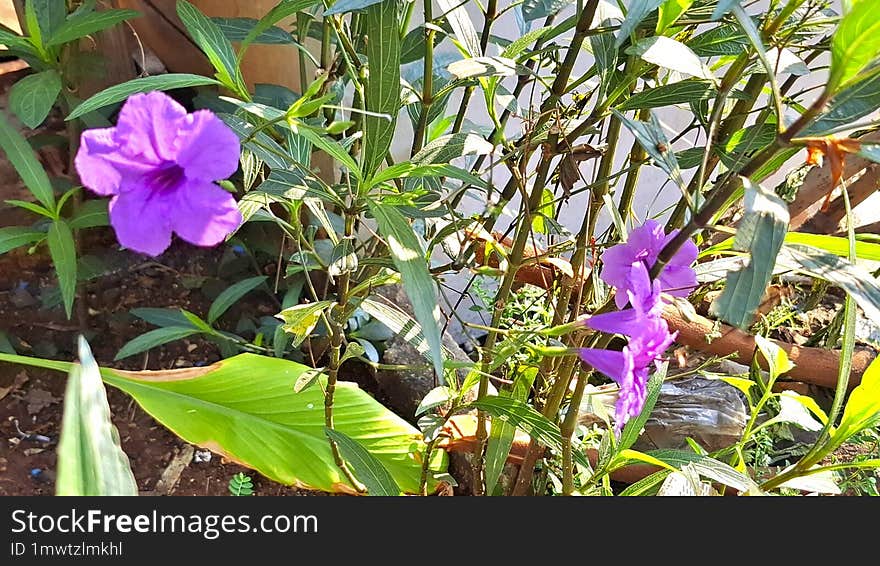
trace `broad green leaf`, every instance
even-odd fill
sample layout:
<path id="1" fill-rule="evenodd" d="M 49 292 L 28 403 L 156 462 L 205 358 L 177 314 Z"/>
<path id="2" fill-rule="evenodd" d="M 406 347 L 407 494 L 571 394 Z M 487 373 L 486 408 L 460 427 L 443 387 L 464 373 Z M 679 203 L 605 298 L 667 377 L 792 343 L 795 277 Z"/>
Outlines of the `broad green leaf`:
<path id="1" fill-rule="evenodd" d="M 779 485 L 781 487 L 800 490 L 812 493 L 824 493 L 832 495 L 841 495 L 841 490 L 837 483 L 835 476 L 832 470 L 825 470 L 811 473 L 808 470 L 805 475 L 793 478 Z"/>
<path id="2" fill-rule="evenodd" d="M 158 346 L 193 335 L 201 332 L 193 326 L 183 327 L 170 326 L 152 330 L 136 337 L 125 344 L 114 357 L 114 362 L 143 352 Z"/>
<path id="3" fill-rule="evenodd" d="M 475 400 L 459 410 L 476 409 L 484 411 L 493 417 L 493 421 L 506 422 L 525 432 L 535 440 L 546 446 L 557 450 L 561 449 L 562 439 L 559 427 L 529 405 L 514 398 L 497 396 L 490 396 L 480 400 Z"/>
<path id="4" fill-rule="evenodd" d="M 63 24 L 67 15 L 67 11 L 65 3 L 54 0 L 25 0 L 25 10 L 26 28 L 34 43 L 42 51 L 43 47 L 47 46 L 53 35 Z"/>
<path id="5" fill-rule="evenodd" d="M 72 111 L 67 117 L 68 121 L 82 116 L 90 112 L 124 100 L 133 94 L 149 92 L 154 90 L 165 91 L 181 88 L 208 85 L 216 85 L 220 84 L 217 80 L 207 77 L 197 75 L 181 73 L 171 73 L 161 75 L 139 78 L 112 86 L 90 97 Z"/>
<path id="6" fill-rule="evenodd" d="M 484 155 L 492 152 L 494 147 L 491 143 L 482 137 L 471 133 L 458 133 L 441 136 L 429 143 L 411 158 L 412 163 L 421 164 L 438 164 L 447 163 L 453 159 L 467 155 Z"/>
<path id="7" fill-rule="evenodd" d="M 865 268 L 851 263 L 844 258 L 807 246 L 796 244 L 786 244 L 781 249 L 778 260 L 795 269 L 811 276 L 825 280 L 848 292 L 862 309 L 869 320 L 880 320 L 880 284 Z"/>
<path id="8" fill-rule="evenodd" d="M 802 134 L 804 136 L 819 136 L 855 123 L 859 119 L 872 114 L 880 105 L 880 71 L 852 84 L 836 94 L 827 105 L 827 110 L 823 113 L 813 122 L 807 126 Z"/>
<path id="9" fill-rule="evenodd" d="M 9 122 L 4 115 L 0 112 L 0 147 L 13 167 L 22 179 L 25 185 L 39 202 L 50 211 L 55 210 L 55 198 L 51 184 L 45 170 L 38 160 L 32 148 L 25 139 Z"/>
<path id="10" fill-rule="evenodd" d="M 62 86 L 59 74 L 54 70 L 49 70 L 30 75 L 16 82 L 12 87 L 9 94 L 9 108 L 27 127 L 34 129 L 40 125 L 48 115 L 54 105 Z"/>
<path id="11" fill-rule="evenodd" d="M 877 5 L 873 2 L 858 2 L 840 21 L 831 40 L 831 63 L 828 80 L 828 88 L 835 89 L 841 86 L 847 86 L 865 68 L 880 55 L 880 20 L 877 16 Z"/>
<path id="12" fill-rule="evenodd" d="M 474 57 L 459 60 L 452 63 L 447 67 L 448 72 L 458 79 L 462 79 L 482 77 L 504 77 L 519 74 L 519 68 L 516 62 L 512 59 L 501 57 Z"/>
<path id="13" fill-rule="evenodd" d="M 12 226 L 0 228 L 0 255 L 8 251 L 18 247 L 40 241 L 46 237 L 46 233 L 38 231 L 25 227 Z"/>
<path id="14" fill-rule="evenodd" d="M 654 114 L 652 112 L 650 122 L 646 122 L 630 119 L 620 112 L 612 109 L 612 113 L 628 128 L 653 160 L 655 164 L 667 173 L 677 186 L 685 187 L 675 155 L 670 149 L 670 143 L 667 139 L 662 127 Z"/>
<path id="15" fill-rule="evenodd" d="M 321 313 L 334 304 L 332 301 L 317 301 L 319 302 L 300 304 L 283 310 L 275 316 L 283 321 L 282 327 L 285 331 L 293 335 L 293 346 L 298 347 L 309 335 L 315 327 L 320 319 Z"/>
<path id="16" fill-rule="evenodd" d="M 562 10 L 569 5 L 573 3 L 573 0 L 524 0 L 521 6 L 523 18 L 526 22 L 530 22 L 539 19 L 545 18 L 550 15 L 558 14 Z"/>
<path id="17" fill-rule="evenodd" d="M 860 384 L 850 392 L 840 424 L 834 432 L 830 441 L 832 446 L 829 452 L 840 445 L 857 432 L 880 422 L 880 358 L 876 358 L 868 367 L 862 376 Z"/>
<path id="18" fill-rule="evenodd" d="M 365 104 L 366 110 L 371 112 L 363 117 L 363 175 L 368 178 L 380 167 L 388 152 L 394 135 L 397 116 L 400 106 L 400 39 L 397 0 L 383 0 L 367 7 L 361 21 L 369 40 L 365 49 L 370 72 L 364 90 Z M 385 116 L 378 116 L 374 112 Z"/>
<path id="19" fill-rule="evenodd" d="M 341 14 L 356 11 L 361 11 L 367 8 L 383 1 L 384 0 L 336 0 L 329 9 L 324 12 L 325 15 Z"/>
<path id="20" fill-rule="evenodd" d="M 367 494 L 371 496 L 397 496 L 402 493 L 391 474 L 385 468 L 382 463 L 357 441 L 338 431 L 325 427 L 324 433 L 335 442 L 344 460 L 350 465 L 355 476 L 367 489 Z"/>
<path id="21" fill-rule="evenodd" d="M 649 89 L 636 93 L 616 108 L 621 111 L 636 109 L 660 107 L 694 102 L 713 98 L 717 91 L 711 81 L 690 79 Z"/>
<path id="22" fill-rule="evenodd" d="M 238 63 L 233 47 L 223 34 L 219 27 L 189 2 L 185 0 L 178 0 L 176 7 L 177 13 L 193 40 L 205 54 L 217 73 L 217 78 L 227 87 L 239 94 L 246 94 L 247 90 L 239 68 Z"/>
<path id="23" fill-rule="evenodd" d="M 602 33 L 589 35 L 590 47 L 594 57 L 600 83 L 596 96 L 601 100 L 605 98 L 608 92 L 614 88 L 618 71 L 619 46 L 615 42 L 615 37 L 610 33 Z M 611 28 L 620 24 L 621 20 L 612 15 L 601 14 L 598 9 L 593 21 L 598 20 L 601 27 Z"/>
<path id="24" fill-rule="evenodd" d="M 108 205 L 109 200 L 105 199 L 86 200 L 81 203 L 74 216 L 69 220 L 69 224 L 72 229 L 80 229 L 104 226 L 109 226 Z"/>
<path id="25" fill-rule="evenodd" d="M 300 11 L 305 10 L 320 3 L 320 0 L 282 0 L 264 16 L 259 21 L 250 31 L 240 45 L 239 60 L 249 44 L 251 44 L 267 30 L 283 19 Z"/>
<path id="26" fill-rule="evenodd" d="M 224 36 L 231 42 L 242 42 L 254 28 L 258 24 L 258 20 L 251 18 L 232 18 L 212 17 L 211 19 L 221 30 Z M 276 26 L 270 26 L 252 41 L 253 44 L 259 44 L 280 45 L 293 43 L 294 39 L 290 33 Z"/>
<path id="27" fill-rule="evenodd" d="M 256 276 L 238 282 L 232 285 L 220 293 L 210 306 L 207 317 L 207 323 L 212 324 L 218 319 L 233 305 L 246 294 L 261 285 L 267 278 L 266 276 Z"/>
<path id="28" fill-rule="evenodd" d="M 652 36 L 640 40 L 626 50 L 627 54 L 635 55 L 652 64 L 695 77 L 714 81 L 714 76 L 711 71 L 689 47 L 685 44 L 664 36 Z"/>
<path id="29" fill-rule="evenodd" d="M 480 45 L 480 39 L 465 7 L 464 3 L 459 0 L 437 0 L 437 4 L 451 27 L 458 42 L 459 48 L 466 54 L 472 57 L 483 55 Z M 439 15 L 435 13 L 435 18 Z"/>
<path id="30" fill-rule="evenodd" d="M 748 47 L 749 41 L 746 34 L 733 25 L 722 24 L 692 38 L 686 43 L 698 56 L 703 57 L 739 55 Z"/>
<path id="31" fill-rule="evenodd" d="M 790 360 L 785 350 L 772 341 L 759 335 L 755 335 L 755 342 L 762 356 L 766 360 L 768 367 L 768 372 L 772 381 L 791 370 L 795 366 Z"/>
<path id="32" fill-rule="evenodd" d="M 778 195 L 759 184 L 754 184 L 748 178 L 743 178 L 745 189 L 744 211 L 742 220 L 737 230 L 733 246 L 737 251 L 750 251 L 750 261 L 742 270 L 729 273 L 724 289 L 720 297 L 712 303 L 711 311 L 722 320 L 744 329 L 751 323 L 755 311 L 760 304 L 772 275 L 778 253 L 783 244 L 789 221 L 789 214 L 787 205 Z"/>
<path id="33" fill-rule="evenodd" d="M 46 43 L 47 47 L 61 45 L 114 26 L 121 22 L 141 16 L 139 12 L 126 9 L 112 9 L 93 12 L 83 13 L 70 16 L 59 26 Z"/>
<path id="34" fill-rule="evenodd" d="M 71 318 L 76 289 L 77 273 L 77 258 L 73 234 L 68 224 L 63 219 L 56 219 L 50 226 L 48 231 L 47 240 L 50 253 L 57 276 L 67 318 Z"/>
<path id="35" fill-rule="evenodd" d="M 668 29 L 694 4 L 695 0 L 666 0 L 659 6 L 658 19 L 656 27 L 656 34 L 661 35 Z"/>
<path id="36" fill-rule="evenodd" d="M 62 496 L 109 496 L 138 495 L 138 487 L 127 456 L 121 448 L 118 431 L 112 423 L 110 410 L 99 368 L 85 339 L 79 336 L 79 363 L 72 364 L 65 390 L 61 432 L 58 447 L 58 461 L 55 494 Z"/>
<path id="37" fill-rule="evenodd" d="M 441 317 L 437 287 L 429 270 L 424 248 L 407 220 L 396 208 L 372 201 L 368 201 L 370 209 L 378 224 L 379 231 L 388 244 L 388 248 L 395 266 L 400 273 L 405 291 L 412 304 L 414 313 L 430 348 L 431 356 L 438 379 L 443 380 L 443 369 L 444 357 L 441 342 L 440 329 L 443 325 Z"/>
<path id="38" fill-rule="evenodd" d="M 633 0 L 628 4 L 626 16 L 616 37 L 615 45 L 618 49 L 625 42 L 649 13 L 657 9 L 665 0 Z"/>
<path id="39" fill-rule="evenodd" d="M 295 362 L 250 354 L 242 354 L 206 367 L 164 371 L 129 372 L 107 368 L 101 370 L 104 382 L 130 395 L 150 415 L 185 441 L 200 446 L 257 471 L 269 479 L 283 484 L 332 492 L 354 493 L 353 488 L 335 464 L 324 430 L 324 392 L 326 378 L 322 376 L 320 385 L 293 394 L 293 385 L 301 374 L 312 369 Z M 334 428 L 357 442 L 378 459 L 404 493 L 418 494 L 424 446 L 420 432 L 352 383 L 338 382 L 334 406 Z M 1 361 L 69 372 L 70 363 L 0 353 Z M 437 451 L 431 464 L 431 470 L 443 471 L 446 465 L 445 452 Z M 429 479 L 429 490 L 436 488 L 436 481 Z"/>

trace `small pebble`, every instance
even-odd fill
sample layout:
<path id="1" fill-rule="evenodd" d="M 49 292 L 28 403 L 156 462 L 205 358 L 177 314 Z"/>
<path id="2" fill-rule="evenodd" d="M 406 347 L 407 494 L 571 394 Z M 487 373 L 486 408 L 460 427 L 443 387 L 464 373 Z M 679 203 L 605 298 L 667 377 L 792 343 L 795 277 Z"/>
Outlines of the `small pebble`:
<path id="1" fill-rule="evenodd" d="M 207 463 L 211 461 L 212 455 L 211 451 L 203 450 L 196 450 L 194 454 L 193 461 L 196 463 Z"/>

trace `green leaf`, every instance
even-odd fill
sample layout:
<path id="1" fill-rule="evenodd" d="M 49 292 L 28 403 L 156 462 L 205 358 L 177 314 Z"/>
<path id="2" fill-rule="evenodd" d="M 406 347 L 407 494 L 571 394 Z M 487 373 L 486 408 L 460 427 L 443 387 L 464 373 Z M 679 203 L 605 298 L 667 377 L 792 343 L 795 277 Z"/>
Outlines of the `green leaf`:
<path id="1" fill-rule="evenodd" d="M 354 493 L 353 489 L 335 464 L 324 429 L 324 392 L 326 377 L 321 376 L 321 387 L 312 387 L 294 395 L 291 388 L 299 376 L 312 368 L 287 360 L 242 353 L 207 367 L 165 371 L 128 372 L 107 368 L 101 370 L 104 382 L 130 395 L 150 415 L 185 441 L 205 448 L 255 470 L 269 479 L 287 485 L 333 492 Z M 379 460 L 405 494 L 418 494 L 425 446 L 419 431 L 350 382 L 337 382 L 334 407 L 334 428 L 357 442 Z M 70 363 L 0 353 L 0 361 L 64 371 L 70 370 Z M 431 470 L 443 471 L 446 465 L 445 452 L 437 451 L 431 463 Z M 429 479 L 429 490 L 436 487 L 436 481 Z"/>
<path id="2" fill-rule="evenodd" d="M 841 86 L 846 86 L 865 68 L 880 55 L 880 20 L 877 16 L 875 2 L 859 2 L 840 20 L 831 42 L 831 63 L 828 80 L 828 88 L 835 89 Z"/>
<path id="3" fill-rule="evenodd" d="M 679 188 L 685 186 L 675 155 L 670 149 L 670 143 L 667 139 L 661 125 L 652 112 L 650 123 L 631 119 L 616 110 L 612 109 L 612 113 L 630 130 L 658 167 L 665 171 Z"/>
<path id="4" fill-rule="evenodd" d="M 836 94 L 827 105 L 827 110 L 820 115 L 816 120 L 806 127 L 801 136 L 819 136 L 852 124 L 857 120 L 873 113 L 880 105 L 880 71 L 852 84 Z"/>
<path id="5" fill-rule="evenodd" d="M 70 319 L 72 314 L 72 308 L 75 296 L 77 276 L 77 258 L 73 234 L 68 224 L 63 220 L 57 219 L 50 226 L 48 231 L 47 240 L 50 253 L 57 276 L 67 318 Z"/>
<path id="6" fill-rule="evenodd" d="M 61 90 L 62 85 L 60 75 L 54 70 L 49 70 L 30 75 L 18 81 L 12 86 L 9 96 L 9 108 L 28 128 L 35 129 L 43 122 L 51 110 Z"/>
<path id="7" fill-rule="evenodd" d="M 205 54 L 217 73 L 217 78 L 228 88 L 239 94 L 246 94 L 247 90 L 239 68 L 238 63 L 233 47 L 223 34 L 219 27 L 189 2 L 185 0 L 177 0 L 177 13 L 193 40 Z"/>
<path id="8" fill-rule="evenodd" d="M 267 278 L 266 276 L 256 276 L 238 282 L 232 285 L 219 294 L 210 306 L 207 317 L 207 323 L 212 324 L 224 314 L 227 310 L 247 293 L 261 285 Z"/>
<path id="9" fill-rule="evenodd" d="M 519 67 L 515 61 L 511 59 L 502 57 L 475 57 L 458 60 L 451 63 L 447 68 L 448 72 L 458 79 L 462 79 L 482 77 L 500 77 L 513 76 L 517 74 L 521 74 Z"/>
<path id="10" fill-rule="evenodd" d="M 9 49 L 15 49 L 19 50 L 32 51 L 31 45 L 24 36 L 19 35 L 11 30 L 1 25 L 0 26 L 0 45 L 4 45 Z"/>
<path id="11" fill-rule="evenodd" d="M 241 43 L 239 53 L 239 60 L 250 44 L 255 41 L 267 30 L 283 19 L 300 11 L 305 10 L 320 3 L 320 0 L 282 0 L 265 15 L 259 21 L 251 30 Z"/>
<path id="12" fill-rule="evenodd" d="M 386 326 L 395 334 L 399 336 L 412 346 L 429 361 L 433 360 L 430 347 L 422 332 L 421 325 L 407 313 L 395 305 L 388 303 L 381 302 L 381 298 L 377 297 L 376 299 L 365 299 L 361 304 L 361 309 Z M 447 358 L 451 356 L 447 352 Z"/>
<path id="13" fill-rule="evenodd" d="M 114 26 L 121 22 L 141 16 L 139 12 L 126 9 L 111 9 L 101 11 L 84 13 L 69 16 L 64 23 L 59 26 L 46 43 L 47 47 L 61 45 Z"/>
<path id="14" fill-rule="evenodd" d="M 685 451 L 664 449 L 647 452 L 648 454 L 668 464 L 678 468 L 691 463 L 699 474 L 723 484 L 734 488 L 741 492 L 760 493 L 760 488 L 751 478 L 719 460 L 703 455 Z"/>
<path id="15" fill-rule="evenodd" d="M 443 353 L 441 343 L 440 329 L 443 325 L 441 317 L 437 287 L 429 270 L 424 248 L 407 220 L 396 208 L 369 200 L 370 211 L 376 219 L 380 233 L 386 241 L 393 261 L 402 278 L 402 282 L 407 295 L 412 303 L 415 316 L 429 345 L 434 366 L 438 379 L 443 380 Z"/>
<path id="16" fill-rule="evenodd" d="M 4 115 L 0 112 L 0 147 L 27 187 L 37 200 L 50 211 L 55 210 L 55 198 L 51 184 L 45 170 L 36 157 L 32 148 L 25 139 L 9 122 Z"/>
<path id="17" fill-rule="evenodd" d="M 195 328 L 187 317 L 177 308 L 161 308 L 143 307 L 129 310 L 131 314 L 151 324 L 161 327 L 168 327 L 173 326 L 182 327 L 186 327 L 190 326 L 194 329 Z"/>
<path id="18" fill-rule="evenodd" d="M 522 16 L 526 23 L 539 19 L 545 18 L 552 14 L 556 14 L 569 5 L 573 3 L 573 0 L 524 0 L 521 5 Z"/>
<path id="19" fill-rule="evenodd" d="M 616 108 L 621 111 L 646 108 L 653 108 L 695 102 L 713 98 L 717 91 L 711 81 L 690 79 L 649 89 L 636 93 Z"/>
<path id="20" fill-rule="evenodd" d="M 287 332 L 293 335 L 293 346 L 298 347 L 309 335 L 318 323 L 321 313 L 334 304 L 332 301 L 320 301 L 312 303 L 299 304 L 281 311 L 275 316 L 283 321 L 282 329 Z"/>
<path id="21" fill-rule="evenodd" d="M 644 60 L 655 65 L 699 78 L 714 80 L 714 76 L 711 71 L 689 47 L 685 44 L 664 36 L 652 36 L 640 40 L 626 50 L 627 54 L 639 56 Z"/>
<path id="22" fill-rule="evenodd" d="M 383 1 L 384 0 L 336 0 L 329 9 L 324 12 L 325 15 L 341 14 L 356 11 L 361 11 L 367 8 Z"/>
<path id="23" fill-rule="evenodd" d="M 751 323 L 755 311 L 760 304 L 772 275 L 778 253 L 783 244 L 789 221 L 789 213 L 786 203 L 772 191 L 743 177 L 745 193 L 743 218 L 737 230 L 733 246 L 737 250 L 750 252 L 750 261 L 742 270 L 729 273 L 722 295 L 711 305 L 711 311 L 721 319 L 740 328 L 745 328 Z"/>
<path id="24" fill-rule="evenodd" d="M 32 40 L 41 52 L 56 31 L 63 25 L 67 12 L 65 3 L 57 0 L 26 0 L 25 7 L 26 28 Z"/>
<path id="25" fill-rule="evenodd" d="M 658 8 L 665 0 L 632 0 L 628 6 L 626 16 L 616 37 L 615 47 L 620 48 L 638 26 L 646 17 L 651 12 Z"/>
<path id="26" fill-rule="evenodd" d="M 393 477 L 377 458 L 355 440 L 344 434 L 335 430 L 325 427 L 324 432 L 331 440 L 335 442 L 344 460 L 351 466 L 355 476 L 362 482 L 367 489 L 368 496 L 399 496 L 401 492 Z"/>
<path id="27" fill-rule="evenodd" d="M 232 18 L 212 17 L 211 19 L 221 30 L 224 36 L 231 42 L 241 42 L 245 39 L 258 23 L 258 20 L 251 18 Z M 275 26 L 270 26 L 252 41 L 253 44 L 263 44 L 276 45 L 293 43 L 294 39 L 289 32 Z"/>
<path id="28" fill-rule="evenodd" d="M 648 420 L 659 396 L 661 391 L 662 385 L 665 379 L 668 367 L 668 362 L 663 362 L 662 366 L 654 372 L 647 384 L 647 394 L 645 403 L 640 413 L 625 424 L 620 437 L 618 445 L 618 451 L 629 449 L 636 441 L 640 435 L 645 424 Z"/>
<path id="29" fill-rule="evenodd" d="M 720 25 L 700 34 L 688 41 L 688 45 L 698 56 L 703 57 L 739 55 L 750 44 L 746 34 L 733 25 Z"/>
<path id="30" fill-rule="evenodd" d="M 410 162 L 401 162 L 379 171 L 367 185 L 371 187 L 394 179 L 430 177 L 452 177 L 466 182 L 477 187 L 488 187 L 487 183 L 482 179 L 461 168 L 441 163 L 421 164 Z"/>
<path id="31" fill-rule="evenodd" d="M 358 267 L 358 257 L 355 251 L 355 237 L 342 237 L 333 249 L 330 263 L 328 266 L 328 274 L 332 277 L 336 277 L 344 273 L 348 273 L 356 271 Z"/>
<path id="32" fill-rule="evenodd" d="M 109 200 L 103 199 L 97 199 L 95 200 L 89 200 L 81 203 L 74 216 L 69 220 L 69 224 L 72 229 L 80 229 L 104 226 L 109 226 L 108 205 Z"/>
<path id="33" fill-rule="evenodd" d="M 486 493 L 492 494 L 501 475 L 515 437 L 516 427 L 509 422 L 499 419 L 491 428 L 486 450 L 485 463 L 485 473 Z M 498 392 L 500 396 L 507 397 L 525 403 L 536 376 L 538 367 L 528 367 L 518 372 L 511 390 Z"/>
<path id="34" fill-rule="evenodd" d="M 785 237 L 785 244 L 800 244 L 821 250 L 845 258 L 849 252 L 849 244 L 846 238 L 835 236 L 795 232 L 788 232 Z M 869 242 L 855 241 L 856 258 L 871 261 L 880 261 L 880 244 Z M 700 257 L 709 256 L 732 249 L 733 238 L 730 238 L 700 252 Z"/>
<path id="35" fill-rule="evenodd" d="M 768 371 L 772 383 L 775 379 L 791 370 L 795 366 L 789 359 L 786 351 L 772 341 L 757 334 L 755 337 L 756 344 L 761 355 L 767 361 Z"/>
<path id="36" fill-rule="evenodd" d="M 546 27 L 542 27 L 531 31 L 517 38 L 504 48 L 501 54 L 503 58 L 515 59 L 528 50 L 530 46 L 546 34 L 552 28 Z"/>
<path id="37" fill-rule="evenodd" d="M 840 424 L 834 432 L 830 441 L 832 447 L 830 451 L 837 447 L 858 432 L 880 421 L 880 358 L 876 358 L 868 367 L 862 376 L 860 384 L 850 392 Z"/>
<path id="38" fill-rule="evenodd" d="M 561 449 L 562 443 L 561 433 L 558 426 L 526 403 L 509 397 L 490 396 L 480 400 L 475 400 L 459 410 L 478 409 L 484 411 L 500 422 L 506 422 L 527 433 L 533 439 L 546 446 L 557 450 Z"/>
<path id="39" fill-rule="evenodd" d="M 12 226 L 0 228 L 0 255 L 8 251 L 18 247 L 40 241 L 46 237 L 46 233 L 38 231 L 25 227 Z"/>
<path id="40" fill-rule="evenodd" d="M 794 268 L 813 277 L 823 279 L 839 287 L 849 293 L 862 309 L 869 320 L 880 320 L 880 285 L 874 277 L 865 268 L 851 263 L 845 259 L 807 246 L 786 244 L 781 249 L 779 259 Z"/>
<path id="41" fill-rule="evenodd" d="M 72 111 L 67 117 L 68 121 L 82 116 L 90 112 L 124 100 L 133 94 L 149 92 L 154 90 L 165 91 L 181 88 L 208 85 L 216 85 L 220 84 L 217 80 L 199 75 L 180 73 L 170 73 L 161 75 L 138 78 L 110 87 L 90 97 Z"/>
<path id="42" fill-rule="evenodd" d="M 148 332 L 136 337 L 125 344 L 114 357 L 114 361 L 116 361 L 141 353 L 155 347 L 196 334 L 201 332 L 193 327 L 178 327 L 170 326 L 152 330 Z"/>
<path id="43" fill-rule="evenodd" d="M 492 152 L 495 146 L 479 135 L 468 133 L 457 133 L 442 136 L 425 145 L 422 149 L 412 157 L 411 162 L 417 164 L 438 164 L 447 163 L 453 159 L 467 155 L 484 155 Z"/>
<path id="44" fill-rule="evenodd" d="M 668 29 L 694 4 L 695 0 L 666 0 L 661 5 L 658 12 L 658 19 L 656 27 L 656 34 L 663 34 Z"/>
<path id="45" fill-rule="evenodd" d="M 397 116 L 400 106 L 400 39 L 397 0 L 383 0 L 382 2 L 369 6 L 361 20 L 369 40 L 365 49 L 370 72 L 366 83 L 364 96 L 366 111 L 386 115 L 388 117 L 366 114 L 363 118 L 363 166 L 362 171 L 365 177 L 370 177 L 380 166 L 388 153 L 394 134 Z"/>
<path id="46" fill-rule="evenodd" d="M 465 7 L 464 3 L 459 0 L 437 0 L 437 4 L 451 27 L 458 42 L 459 47 L 468 55 L 472 57 L 482 55 L 480 44 L 480 39 Z"/>
<path id="47" fill-rule="evenodd" d="M 65 391 L 61 431 L 58 447 L 58 461 L 55 494 L 61 496 L 111 496 L 138 495 L 138 488 L 128 458 L 121 448 L 119 434 L 111 420 L 111 413 L 98 366 L 85 339 L 79 336 L 79 363 L 71 366 Z"/>

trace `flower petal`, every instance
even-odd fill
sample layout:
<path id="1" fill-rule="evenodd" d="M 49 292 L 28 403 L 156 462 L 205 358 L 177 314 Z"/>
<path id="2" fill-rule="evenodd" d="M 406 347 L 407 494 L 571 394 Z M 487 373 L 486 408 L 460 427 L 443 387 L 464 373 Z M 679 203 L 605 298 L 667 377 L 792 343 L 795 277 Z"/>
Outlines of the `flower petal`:
<path id="1" fill-rule="evenodd" d="M 673 296 L 682 297 L 687 297 L 698 285 L 696 275 L 693 269 L 688 266 L 678 265 L 667 265 L 663 270 L 658 278 L 664 291 Z"/>
<path id="2" fill-rule="evenodd" d="M 178 164 L 183 167 L 188 178 L 212 181 L 226 179 L 238 169 L 240 150 L 240 143 L 236 134 L 209 110 L 201 110 L 189 115 L 181 121 L 179 133 L 179 151 L 176 159 Z"/>
<path id="3" fill-rule="evenodd" d="M 629 335 L 634 331 L 637 325 L 641 322 L 641 318 L 635 309 L 629 308 L 623 310 L 595 315 L 586 320 L 586 325 L 591 329 L 607 333 Z"/>
<path id="4" fill-rule="evenodd" d="M 139 159 L 133 159 L 121 152 L 114 138 L 115 127 L 103 129 L 91 129 L 83 132 L 80 139 L 80 145 L 75 160 L 75 167 L 83 185 L 95 193 L 104 196 L 115 194 L 125 189 L 126 182 L 138 178 L 153 167 Z"/>
<path id="5" fill-rule="evenodd" d="M 145 94 L 135 94 L 128 98 L 120 111 L 114 138 L 131 155 L 140 155 L 149 162 L 156 164 L 176 159 L 178 150 L 176 145 L 179 123 L 187 114 L 186 109 L 172 98 L 162 92 L 156 91 Z"/>
<path id="6" fill-rule="evenodd" d="M 580 358 L 596 370 L 617 382 L 621 383 L 627 380 L 628 367 L 631 372 L 632 364 L 631 356 L 624 352 L 601 349 L 587 348 L 581 348 L 579 351 Z"/>
<path id="7" fill-rule="evenodd" d="M 119 243 L 126 248 L 152 256 L 157 256 L 167 249 L 171 242 L 171 227 L 168 222 L 167 204 L 146 187 L 124 192 L 116 196 L 110 201 L 109 212 L 110 222 L 114 229 Z"/>
<path id="8" fill-rule="evenodd" d="M 233 196 L 213 183 L 189 179 L 176 190 L 174 202 L 170 211 L 170 223 L 175 233 L 185 240 L 193 244 L 203 246 L 212 246 L 221 242 L 241 224 L 242 218 Z"/>

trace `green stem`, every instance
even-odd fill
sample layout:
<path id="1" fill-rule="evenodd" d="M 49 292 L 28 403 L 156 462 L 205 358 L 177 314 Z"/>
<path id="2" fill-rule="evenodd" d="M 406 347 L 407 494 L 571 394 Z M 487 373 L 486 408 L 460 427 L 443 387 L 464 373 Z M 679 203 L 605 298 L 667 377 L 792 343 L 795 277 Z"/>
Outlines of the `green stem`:
<path id="1" fill-rule="evenodd" d="M 421 110 L 418 123 L 414 135 L 411 155 L 415 155 L 423 146 L 425 142 L 428 117 L 433 101 L 433 62 L 435 29 L 425 27 L 425 51 L 423 71 L 423 84 L 421 100 Z M 433 23 L 432 4 L 433 0 L 424 0 L 424 18 L 426 23 Z"/>

